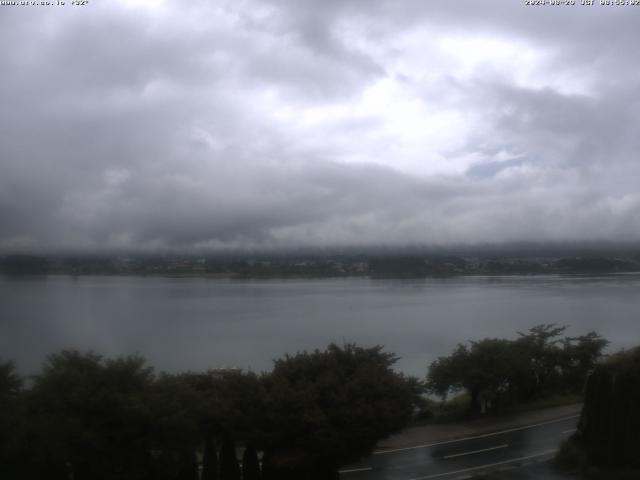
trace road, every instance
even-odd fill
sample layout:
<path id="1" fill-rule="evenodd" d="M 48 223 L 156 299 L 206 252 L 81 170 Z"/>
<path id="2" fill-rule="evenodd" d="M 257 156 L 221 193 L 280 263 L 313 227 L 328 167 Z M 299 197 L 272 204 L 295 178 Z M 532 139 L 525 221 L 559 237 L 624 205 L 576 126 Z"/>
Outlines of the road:
<path id="1" fill-rule="evenodd" d="M 509 469 L 518 466 L 549 459 L 554 455 L 561 441 L 575 431 L 579 416 L 572 415 L 565 417 L 525 426 L 453 440 L 375 452 L 361 462 L 344 467 L 340 472 L 340 480 L 427 480 L 431 479 L 450 480 L 469 477 L 484 472 Z"/>

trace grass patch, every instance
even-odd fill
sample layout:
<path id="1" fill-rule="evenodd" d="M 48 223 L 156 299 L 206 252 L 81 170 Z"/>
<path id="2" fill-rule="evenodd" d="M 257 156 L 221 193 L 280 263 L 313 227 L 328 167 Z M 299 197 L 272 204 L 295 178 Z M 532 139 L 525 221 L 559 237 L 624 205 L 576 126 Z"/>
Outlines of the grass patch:
<path id="1" fill-rule="evenodd" d="M 514 406 L 508 409 L 508 413 L 515 413 L 531 411 L 568 405 L 581 403 L 585 400 L 582 394 L 565 394 L 563 395 L 554 395 L 531 401 L 524 404 Z"/>
<path id="2" fill-rule="evenodd" d="M 581 403 L 583 399 L 582 395 L 575 394 L 555 395 L 546 397 L 522 404 L 488 411 L 484 414 L 475 413 L 470 410 L 470 396 L 466 393 L 461 393 L 443 402 L 429 398 L 423 398 L 422 403 L 412 422 L 412 426 L 422 426 L 426 425 L 467 421 L 482 418 L 499 417 L 556 407 Z"/>
<path id="3" fill-rule="evenodd" d="M 440 401 L 429 398 L 423 398 L 419 410 L 414 417 L 412 425 L 419 426 L 433 424 L 455 422 L 469 419 L 474 417 L 469 410 L 470 399 L 469 395 L 464 392 L 445 401 Z"/>

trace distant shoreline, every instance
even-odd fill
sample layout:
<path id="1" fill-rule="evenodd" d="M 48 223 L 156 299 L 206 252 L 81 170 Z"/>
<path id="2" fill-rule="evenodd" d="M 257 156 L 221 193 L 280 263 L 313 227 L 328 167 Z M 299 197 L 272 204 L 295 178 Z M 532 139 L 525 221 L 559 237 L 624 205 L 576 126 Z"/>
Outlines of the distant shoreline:
<path id="1" fill-rule="evenodd" d="M 494 274 L 478 273 L 453 274 L 449 275 L 435 275 L 419 277 L 357 275 L 307 275 L 303 274 L 282 276 L 274 275 L 249 276 L 232 273 L 206 274 L 191 273 L 179 274 L 149 273 L 105 273 L 97 272 L 81 273 L 59 272 L 27 273 L 11 273 L 0 271 L 0 275 L 10 278 L 49 277 L 98 277 L 107 278 L 111 277 L 132 278 L 196 279 L 225 280 L 296 280 L 349 279 L 390 280 L 444 280 L 456 278 L 504 278 L 527 277 L 570 277 L 574 278 L 589 277 L 608 277 L 640 275 L 640 270 L 612 272 L 567 272 L 559 273 L 555 272 L 533 273 L 499 273 Z"/>
<path id="2" fill-rule="evenodd" d="M 70 255 L 60 256 L 12 255 L 0 256 L 0 273 L 12 275 L 39 274 L 63 274 L 75 276 L 90 275 L 118 275 L 213 278 L 331 278 L 364 277 L 374 279 L 401 279 L 446 278 L 465 276 L 502 276 L 551 274 L 588 275 L 626 274 L 640 272 L 640 253 L 624 253 L 616 254 L 559 255 L 541 254 L 536 256 L 520 255 L 464 255 L 401 253 L 387 254 L 343 254 L 275 256 L 271 255 L 251 255 L 222 257 L 165 255 L 147 256 L 92 256 Z"/>

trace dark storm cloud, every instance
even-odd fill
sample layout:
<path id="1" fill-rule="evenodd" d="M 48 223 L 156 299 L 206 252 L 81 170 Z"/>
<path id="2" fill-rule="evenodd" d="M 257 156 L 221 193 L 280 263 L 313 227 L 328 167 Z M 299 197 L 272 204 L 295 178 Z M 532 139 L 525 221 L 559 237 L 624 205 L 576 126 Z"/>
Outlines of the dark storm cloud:
<path id="1" fill-rule="evenodd" d="M 629 7 L 528 8 L 518 2 L 329 1 L 275 0 L 268 2 L 193 2 L 183 6 L 166 2 L 124 1 L 78 8 L 3 7 L 0 17 L 2 83 L 0 87 L 0 248 L 206 248 L 582 239 L 640 240 L 640 196 L 637 192 L 640 107 L 640 67 L 634 59 L 639 10 Z"/>

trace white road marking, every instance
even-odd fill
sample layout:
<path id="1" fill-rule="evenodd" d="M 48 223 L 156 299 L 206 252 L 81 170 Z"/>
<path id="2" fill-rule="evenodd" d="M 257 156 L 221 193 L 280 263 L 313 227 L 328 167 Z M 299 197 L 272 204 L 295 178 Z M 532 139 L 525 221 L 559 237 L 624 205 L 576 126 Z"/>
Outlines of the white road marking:
<path id="1" fill-rule="evenodd" d="M 526 460 L 551 454 L 558 452 L 554 449 L 523 457 L 516 458 L 475 467 L 468 468 L 455 471 L 441 473 L 418 477 L 412 478 L 408 480 L 424 480 L 443 477 L 453 475 L 465 473 L 494 467 L 520 461 Z"/>
<path id="2" fill-rule="evenodd" d="M 371 454 L 378 455 L 392 453 L 403 451 L 412 450 L 453 443 L 476 439 L 489 437 L 521 430 L 529 429 L 551 424 L 558 423 L 571 419 L 577 418 L 581 415 L 575 415 L 569 416 L 554 420 L 539 423 L 521 427 L 517 427 L 500 431 L 466 437 L 462 438 L 427 444 L 424 444 L 408 447 L 399 448 L 387 450 L 375 451 Z"/>
<path id="3" fill-rule="evenodd" d="M 575 428 L 572 429 L 570 429 L 560 432 L 564 435 L 575 432 L 576 431 L 578 430 Z"/>
<path id="4" fill-rule="evenodd" d="M 506 448 L 508 447 L 508 443 L 503 445 L 481 449 L 476 450 L 467 452 L 443 456 L 443 459 L 449 459 L 469 455 L 486 452 L 499 449 Z"/>
<path id="5" fill-rule="evenodd" d="M 370 471 L 374 469 L 371 467 L 364 467 L 362 468 L 358 468 L 343 470 L 339 470 L 339 474 L 352 473 L 367 471 Z"/>

